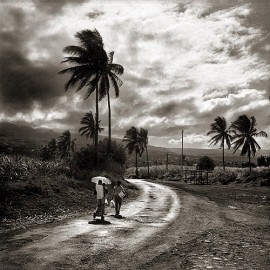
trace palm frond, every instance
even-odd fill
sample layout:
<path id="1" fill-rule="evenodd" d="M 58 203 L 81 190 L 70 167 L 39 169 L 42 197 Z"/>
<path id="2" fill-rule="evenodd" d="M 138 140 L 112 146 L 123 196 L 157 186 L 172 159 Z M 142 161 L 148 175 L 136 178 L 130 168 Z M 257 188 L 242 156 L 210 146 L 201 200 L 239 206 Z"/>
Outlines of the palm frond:
<path id="1" fill-rule="evenodd" d="M 109 90 L 109 85 L 108 76 L 107 78 L 106 74 L 102 74 L 104 75 L 101 75 L 99 82 L 99 88 L 98 86 L 99 92 L 99 101 L 101 101 L 106 95 L 107 97 L 107 93 Z"/>
<path id="2" fill-rule="evenodd" d="M 109 53 L 108 56 L 108 62 L 110 65 L 113 61 L 114 51 L 113 51 Z"/>
<path id="3" fill-rule="evenodd" d="M 83 30 L 79 32 L 76 33 L 75 37 L 78 38 L 82 46 L 86 48 L 91 48 L 97 46 L 101 48 L 103 48 L 103 40 L 101 36 L 97 30 L 92 30 L 86 29 L 88 30 Z"/>
<path id="4" fill-rule="evenodd" d="M 232 148 L 231 147 L 232 136 L 228 135 L 229 136 L 225 136 L 225 139 L 228 149 Z"/>
<path id="5" fill-rule="evenodd" d="M 112 64 L 108 64 L 108 66 L 111 71 L 112 72 L 117 74 L 118 75 L 122 75 L 124 73 L 124 69 L 122 65 L 111 63 Z"/>
<path id="6" fill-rule="evenodd" d="M 268 135 L 265 131 L 261 131 L 253 135 L 256 137 L 262 137 L 267 138 L 268 136 Z"/>
<path id="7" fill-rule="evenodd" d="M 121 79 L 117 76 L 111 72 L 110 71 L 109 75 L 112 81 L 114 78 L 115 83 L 114 81 L 114 85 L 116 83 L 119 89 L 121 87 L 123 83 Z"/>
<path id="8" fill-rule="evenodd" d="M 210 142 L 210 145 L 213 145 L 211 144 L 215 145 L 222 139 L 222 135 L 220 134 L 218 134 L 214 136 L 207 142 Z"/>
<path id="9" fill-rule="evenodd" d="M 87 70 L 89 73 L 89 66 L 85 65 L 79 65 L 71 67 L 70 67 L 62 70 L 57 73 L 59 74 L 72 73 L 77 72 L 81 72 Z M 94 73 L 94 70 L 93 71 Z"/>
<path id="10" fill-rule="evenodd" d="M 118 97 L 119 97 L 119 91 L 120 93 L 119 88 L 119 86 L 117 82 L 114 77 L 113 77 L 111 73 L 109 73 L 109 77 L 111 82 L 112 82 L 113 87 L 115 91 L 115 96 Z"/>
<path id="11" fill-rule="evenodd" d="M 249 145 L 246 141 L 243 146 L 242 150 L 240 154 L 242 156 L 244 156 L 248 154 L 248 151 L 250 151 L 250 143 Z"/>
<path id="12" fill-rule="evenodd" d="M 88 54 L 87 50 L 84 48 L 79 46 L 71 45 L 70 46 L 66 46 L 63 51 L 68 54 L 75 55 L 82 57 Z"/>
<path id="13" fill-rule="evenodd" d="M 97 88 L 98 90 L 98 82 L 100 77 L 98 76 L 95 77 L 95 78 L 86 84 L 88 87 L 87 92 L 86 92 L 84 100 L 86 100 Z"/>

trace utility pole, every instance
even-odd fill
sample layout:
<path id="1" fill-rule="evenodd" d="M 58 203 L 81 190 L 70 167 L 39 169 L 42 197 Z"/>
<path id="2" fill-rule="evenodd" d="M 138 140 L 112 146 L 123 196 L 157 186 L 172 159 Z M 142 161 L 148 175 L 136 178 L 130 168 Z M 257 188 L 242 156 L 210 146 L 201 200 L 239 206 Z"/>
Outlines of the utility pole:
<path id="1" fill-rule="evenodd" d="M 166 155 L 166 173 L 168 173 L 168 152 Z"/>
<path id="2" fill-rule="evenodd" d="M 182 150 L 181 148 L 182 155 L 181 162 L 181 175 L 183 178 L 183 129 L 182 132 L 182 138 L 181 143 L 182 141 L 182 148 L 181 146 Z"/>

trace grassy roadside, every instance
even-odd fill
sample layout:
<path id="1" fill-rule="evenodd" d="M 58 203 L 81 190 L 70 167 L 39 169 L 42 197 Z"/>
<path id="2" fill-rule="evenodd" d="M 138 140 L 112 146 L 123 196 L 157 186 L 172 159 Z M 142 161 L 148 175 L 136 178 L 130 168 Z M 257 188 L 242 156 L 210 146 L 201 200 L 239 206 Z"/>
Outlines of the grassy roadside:
<path id="1" fill-rule="evenodd" d="M 25 157 L 1 156 L 0 163 L 0 233 L 20 229 L 24 229 L 30 226 L 41 224 L 56 222 L 71 217 L 80 216 L 92 212 L 96 204 L 94 193 L 95 184 L 90 181 L 93 176 L 103 175 L 111 179 L 113 185 L 108 185 L 109 195 L 113 186 L 118 179 L 129 192 L 131 198 L 136 195 L 134 189 L 133 185 L 124 180 L 123 175 L 120 173 L 102 170 L 92 170 L 87 172 L 84 176 L 79 179 L 74 177 L 74 171 L 65 163 L 43 162 L 39 160 Z"/>
<path id="2" fill-rule="evenodd" d="M 0 224 L 0 233 L 15 231 L 19 229 L 26 229 L 27 227 L 49 223 L 54 223 L 69 218 L 85 215 L 90 215 L 96 206 L 96 200 L 94 194 L 95 185 L 89 180 L 78 180 L 70 178 L 60 177 L 57 179 L 43 177 L 34 183 L 28 182 L 17 181 L 9 183 L 6 187 L 5 194 L 5 199 L 1 201 L 0 209 L 1 213 Z M 129 195 L 128 199 L 132 199 L 137 196 L 135 187 L 128 183 L 119 175 L 112 175 L 113 183 L 117 180 L 121 180 L 122 184 L 125 188 Z M 109 194 L 109 198 L 112 193 L 112 186 L 108 184 Z"/>

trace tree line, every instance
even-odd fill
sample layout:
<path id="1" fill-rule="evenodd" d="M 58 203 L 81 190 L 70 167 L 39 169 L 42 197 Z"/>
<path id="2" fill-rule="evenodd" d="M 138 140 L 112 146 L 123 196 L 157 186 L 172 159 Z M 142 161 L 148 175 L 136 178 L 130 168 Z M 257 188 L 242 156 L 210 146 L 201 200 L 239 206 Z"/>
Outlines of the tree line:
<path id="1" fill-rule="evenodd" d="M 256 127 L 257 123 L 255 117 L 253 116 L 249 118 L 247 115 L 241 115 L 234 121 L 233 121 L 229 127 L 225 118 L 220 116 L 216 117 L 211 125 L 211 130 L 206 134 L 208 135 L 215 134 L 209 141 L 211 145 L 215 145 L 219 143 L 222 150 L 222 159 L 223 169 L 225 172 L 225 146 L 226 144 L 229 150 L 233 145 L 234 149 L 234 153 L 241 148 L 240 155 L 248 157 L 248 162 L 247 164 L 251 172 L 252 163 L 251 162 L 251 156 L 255 156 L 257 150 L 260 150 L 261 148 L 257 141 L 256 142 L 255 137 L 267 137 L 267 133 L 264 131 L 258 131 Z M 123 139 L 123 142 L 127 142 L 126 148 L 128 149 L 128 153 L 131 154 L 135 151 L 135 165 L 136 175 L 138 178 L 138 156 L 142 157 L 142 153 L 146 150 L 147 157 L 148 177 L 149 175 L 149 160 L 147 148 L 148 140 L 148 130 L 141 127 L 139 131 L 136 127 L 132 127 L 126 131 L 126 134 Z M 267 166 L 270 158 L 261 156 L 258 159 L 258 166 Z"/>

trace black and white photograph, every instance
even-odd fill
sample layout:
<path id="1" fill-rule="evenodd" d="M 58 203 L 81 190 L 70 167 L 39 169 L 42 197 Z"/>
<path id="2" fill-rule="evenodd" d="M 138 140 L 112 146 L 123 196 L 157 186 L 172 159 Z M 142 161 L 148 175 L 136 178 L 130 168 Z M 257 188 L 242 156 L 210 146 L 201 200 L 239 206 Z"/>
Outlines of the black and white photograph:
<path id="1" fill-rule="evenodd" d="M 0 270 L 84 269 L 97 270 L 204 270 L 208 269 L 243 270 L 267 270 L 270 264 L 270 24 L 270 0 L 0 0 Z"/>

